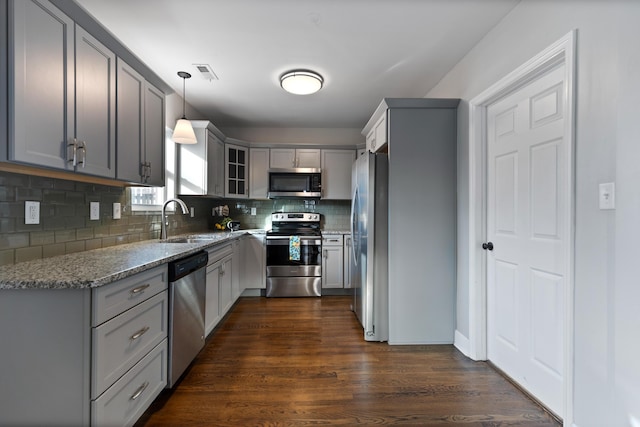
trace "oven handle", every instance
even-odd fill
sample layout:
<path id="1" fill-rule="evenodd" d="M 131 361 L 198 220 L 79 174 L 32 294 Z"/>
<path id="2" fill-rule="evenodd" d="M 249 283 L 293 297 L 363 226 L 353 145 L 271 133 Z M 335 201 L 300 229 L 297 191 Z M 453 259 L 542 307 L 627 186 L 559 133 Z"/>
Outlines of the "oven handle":
<path id="1" fill-rule="evenodd" d="M 275 245 L 283 245 L 287 246 L 291 243 L 289 237 L 284 237 L 284 238 L 280 236 L 276 237 L 276 236 L 271 237 L 267 236 L 266 239 L 266 246 Z M 321 246 L 322 240 L 315 237 L 311 238 L 300 237 L 300 245 L 305 246 Z"/>

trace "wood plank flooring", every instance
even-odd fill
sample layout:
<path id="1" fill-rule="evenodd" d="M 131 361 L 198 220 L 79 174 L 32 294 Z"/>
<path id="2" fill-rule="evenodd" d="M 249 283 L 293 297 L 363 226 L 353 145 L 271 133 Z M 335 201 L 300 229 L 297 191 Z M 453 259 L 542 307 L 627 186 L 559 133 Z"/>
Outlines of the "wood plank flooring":
<path id="1" fill-rule="evenodd" d="M 135 426 L 282 426 L 355 425 L 540 426 L 560 426 L 554 419 L 484 362 L 471 361 L 451 346 L 390 346 L 385 343 L 364 342 L 362 330 L 350 309 L 351 297 L 327 296 L 320 298 L 241 298 L 221 325 L 209 337 L 206 345 L 183 378 L 171 391 L 166 389 Z"/>

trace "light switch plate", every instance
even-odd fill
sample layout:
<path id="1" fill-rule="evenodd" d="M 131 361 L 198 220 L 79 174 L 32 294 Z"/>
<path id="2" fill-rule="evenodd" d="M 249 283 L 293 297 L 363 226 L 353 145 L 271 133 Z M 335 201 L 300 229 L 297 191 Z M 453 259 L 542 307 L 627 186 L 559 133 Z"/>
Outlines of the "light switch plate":
<path id="1" fill-rule="evenodd" d="M 113 219 L 121 219 L 121 204 L 117 202 L 114 202 L 113 205 Z"/>
<path id="2" fill-rule="evenodd" d="M 90 202 L 90 220 L 99 220 L 100 212 L 99 202 Z"/>
<path id="3" fill-rule="evenodd" d="M 194 207 L 190 207 L 190 217 L 193 218 L 195 217 L 195 209 Z"/>
<path id="4" fill-rule="evenodd" d="M 602 210 L 608 210 L 615 209 L 615 183 L 611 182 L 612 183 L 603 183 L 599 184 L 599 208 Z"/>
<path id="5" fill-rule="evenodd" d="M 40 202 L 36 201 L 25 201 L 25 224 L 40 224 Z"/>
<path id="6" fill-rule="evenodd" d="M 255 207 L 251 207 L 251 213 L 249 213 L 253 216 L 255 216 L 257 213 L 257 208 Z"/>

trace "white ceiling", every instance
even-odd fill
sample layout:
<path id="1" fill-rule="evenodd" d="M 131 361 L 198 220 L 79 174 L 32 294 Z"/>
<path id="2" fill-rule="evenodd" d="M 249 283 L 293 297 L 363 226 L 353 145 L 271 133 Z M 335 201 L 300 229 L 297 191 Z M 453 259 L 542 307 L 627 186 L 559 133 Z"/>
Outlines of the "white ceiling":
<path id="1" fill-rule="evenodd" d="M 186 82 L 186 100 L 195 108 L 218 126 L 253 127 L 297 127 L 362 128 L 383 97 L 422 97 L 493 27 L 516 5 L 519 0 L 130 0 L 75 0 L 105 26 L 174 90 L 182 94 L 182 82 L 176 71 L 185 70 L 194 76 Z M 296 96 L 284 92 L 279 85 L 279 76 L 286 71 L 298 68 L 315 70 L 325 78 L 325 84 L 321 92 L 308 96 Z M 208 81 L 199 76 L 194 64 L 209 64 L 219 79 Z"/>

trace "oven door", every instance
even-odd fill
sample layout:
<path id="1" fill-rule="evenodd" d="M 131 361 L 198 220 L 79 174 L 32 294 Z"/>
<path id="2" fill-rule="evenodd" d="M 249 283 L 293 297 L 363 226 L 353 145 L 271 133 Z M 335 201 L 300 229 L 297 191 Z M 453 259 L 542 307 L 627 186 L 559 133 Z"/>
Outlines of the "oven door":
<path id="1" fill-rule="evenodd" d="M 267 277 L 321 276 L 321 265 L 322 261 L 321 257 L 322 239 L 318 236 L 300 236 L 300 260 L 291 260 L 289 251 L 290 239 L 288 236 L 267 236 L 266 240 L 267 270 Z"/>

